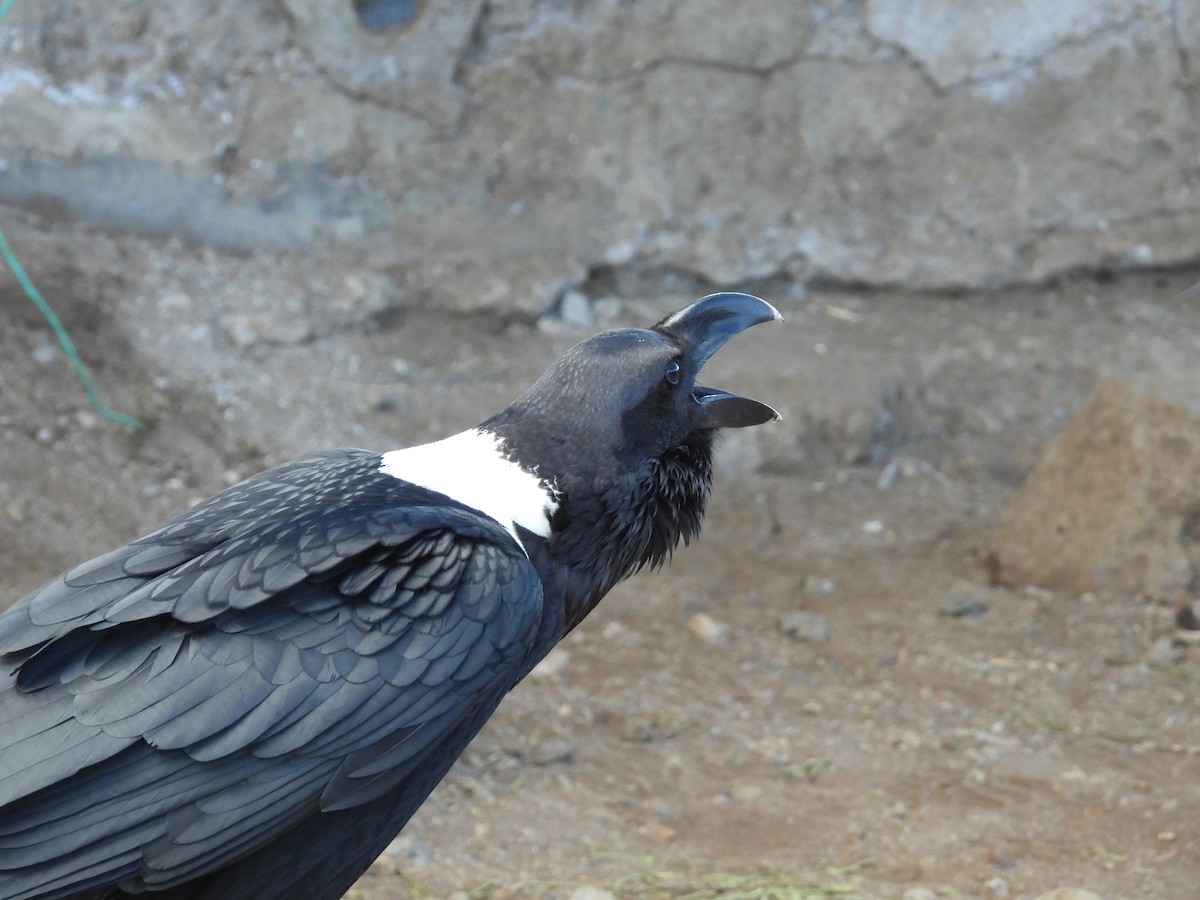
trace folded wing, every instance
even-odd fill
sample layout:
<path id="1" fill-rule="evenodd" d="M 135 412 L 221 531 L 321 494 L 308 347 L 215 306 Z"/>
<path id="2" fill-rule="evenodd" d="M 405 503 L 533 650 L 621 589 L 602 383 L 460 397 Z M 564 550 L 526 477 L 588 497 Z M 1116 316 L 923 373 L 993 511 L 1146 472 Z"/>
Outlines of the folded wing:
<path id="1" fill-rule="evenodd" d="M 72 570 L 0 616 L 0 897 L 50 896 L 121 881 L 131 888 L 177 886 L 263 846 L 308 818 L 370 802 L 404 784 L 456 731 L 474 729 L 527 668 L 542 609 L 541 585 L 522 550 L 499 524 L 444 497 L 377 473 L 378 457 L 361 451 L 339 451 L 301 459 L 225 491 L 143 539 Z"/>

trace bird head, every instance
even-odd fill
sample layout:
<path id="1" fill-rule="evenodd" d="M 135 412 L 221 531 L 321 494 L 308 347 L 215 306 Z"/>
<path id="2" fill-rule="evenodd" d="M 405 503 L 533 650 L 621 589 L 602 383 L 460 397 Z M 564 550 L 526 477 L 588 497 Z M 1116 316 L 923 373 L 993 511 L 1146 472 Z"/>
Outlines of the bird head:
<path id="1" fill-rule="evenodd" d="M 754 325 L 783 318 L 770 304 L 744 293 L 718 293 L 704 297 L 647 329 L 619 329 L 598 334 L 571 348 L 510 408 L 528 428 L 538 428 L 539 457 L 557 457 L 556 447 L 570 454 L 562 463 L 631 466 L 638 460 L 656 458 L 687 441 L 690 436 L 726 428 L 752 426 L 779 419 L 774 409 L 758 401 L 697 384 L 700 369 L 729 338 Z"/>
<path id="2" fill-rule="evenodd" d="M 571 572 L 586 573 L 587 590 L 581 592 L 568 621 L 578 621 L 609 587 L 639 567 L 664 563 L 680 540 L 687 542 L 698 533 L 712 480 L 712 446 L 719 429 L 760 424 L 780 418 L 772 408 L 757 401 L 696 383 L 704 363 L 731 337 L 754 325 L 782 318 L 767 302 L 742 293 L 719 293 L 702 298 L 647 329 L 619 329 L 598 334 L 573 347 L 509 408 L 480 427 L 497 435 L 509 457 L 543 481 L 556 498 L 545 549 Z"/>

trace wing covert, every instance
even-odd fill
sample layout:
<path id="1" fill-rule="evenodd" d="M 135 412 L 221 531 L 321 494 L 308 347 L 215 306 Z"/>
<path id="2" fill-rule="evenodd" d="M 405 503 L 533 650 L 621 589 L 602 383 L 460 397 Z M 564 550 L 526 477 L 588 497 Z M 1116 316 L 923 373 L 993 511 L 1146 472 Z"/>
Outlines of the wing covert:
<path id="1" fill-rule="evenodd" d="M 0 758 L 18 760 L 20 777 L 0 782 L 0 853 L 0 893 L 20 895 L 22 878 L 95 879 L 107 864 L 123 878 L 130 876 L 130 847 L 138 848 L 138 877 L 163 887 L 260 845 L 317 810 L 350 808 L 399 787 L 425 755 L 475 729 L 525 670 L 542 611 L 541 583 L 523 551 L 500 525 L 441 496 L 392 479 L 359 487 L 356 501 L 314 509 L 314 498 L 329 492 L 321 485 L 302 488 L 304 460 L 219 495 L 144 539 L 68 572 L 0 617 L 0 653 L 17 667 L 10 684 L 0 689 L 0 720 L 15 719 L 22 727 L 0 734 Z M 82 807 L 112 813 L 85 817 L 67 834 L 60 825 Z M 251 515 L 266 495 L 278 501 L 273 516 Z M 341 459 L 351 469 L 364 466 L 362 457 L 350 452 Z M 154 759 L 153 774 L 143 774 L 133 759 Z"/>

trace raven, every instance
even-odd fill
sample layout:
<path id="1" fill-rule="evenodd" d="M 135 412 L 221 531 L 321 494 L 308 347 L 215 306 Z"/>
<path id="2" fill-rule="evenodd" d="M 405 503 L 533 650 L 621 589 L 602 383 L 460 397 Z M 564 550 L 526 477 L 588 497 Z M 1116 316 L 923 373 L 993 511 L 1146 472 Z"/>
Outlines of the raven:
<path id="1" fill-rule="evenodd" d="M 642 567 L 662 565 L 678 543 L 697 536 L 710 488 L 713 440 L 719 428 L 757 425 L 779 417 L 764 403 L 695 384 L 700 367 L 728 338 L 753 325 L 781 318 L 770 304 L 745 294 L 719 292 L 699 300 L 648 329 L 608 330 L 573 347 L 508 408 L 473 429 L 434 443 L 382 453 L 347 448 L 303 456 L 222 491 L 142 538 L 65 572 L 0 615 L 0 898 L 117 898 L 146 893 L 159 898 L 338 898 L 348 889 L 407 822 L 512 687 L 621 580 Z"/>

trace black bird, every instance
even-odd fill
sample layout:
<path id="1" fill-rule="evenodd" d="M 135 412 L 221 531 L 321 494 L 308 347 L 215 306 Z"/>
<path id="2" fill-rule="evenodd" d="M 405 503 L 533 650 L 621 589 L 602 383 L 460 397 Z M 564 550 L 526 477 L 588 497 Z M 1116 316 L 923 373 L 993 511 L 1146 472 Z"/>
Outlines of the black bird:
<path id="1" fill-rule="evenodd" d="M 759 402 L 695 384 L 700 367 L 728 338 L 753 325 L 781 317 L 769 304 L 742 293 L 708 295 L 650 328 L 602 332 L 574 347 L 511 406 L 476 428 L 435 443 L 381 454 L 352 448 L 313 454 L 268 470 L 214 496 L 148 535 L 62 574 L 0 615 L 0 898 L 116 898 L 152 891 L 151 898 L 336 898 L 343 894 L 403 827 L 511 688 L 619 581 L 644 566 L 662 565 L 677 544 L 697 536 L 711 483 L 711 453 L 717 429 L 761 424 L 779 417 Z"/>

